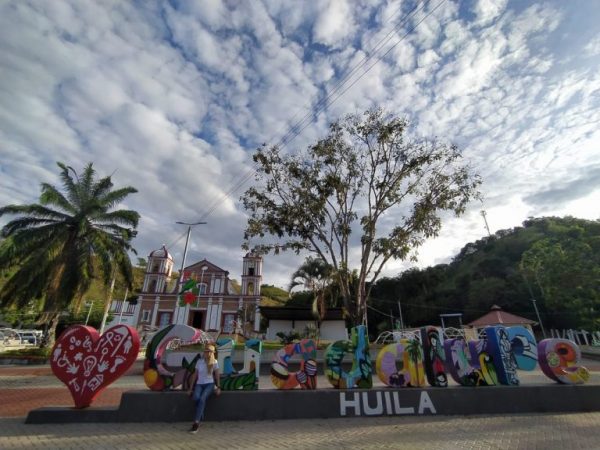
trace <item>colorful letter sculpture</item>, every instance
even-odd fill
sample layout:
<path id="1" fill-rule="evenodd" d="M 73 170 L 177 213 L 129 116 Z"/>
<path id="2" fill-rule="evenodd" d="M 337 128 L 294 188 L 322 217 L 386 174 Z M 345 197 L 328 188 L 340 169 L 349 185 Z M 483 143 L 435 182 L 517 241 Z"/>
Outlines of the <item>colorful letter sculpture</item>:
<path id="1" fill-rule="evenodd" d="M 466 342 L 464 338 L 443 340 L 439 330 L 432 326 L 420 328 L 420 339 L 404 339 L 382 348 L 376 359 L 376 372 L 382 382 L 391 387 L 421 387 L 425 385 L 425 377 L 431 386 L 444 387 L 448 386 L 446 370 L 458 384 L 465 386 L 518 385 L 517 369 L 534 370 L 539 359 L 540 368 L 548 378 L 563 384 L 583 384 L 590 379 L 589 371 L 580 365 L 581 353 L 576 343 L 565 339 L 545 339 L 538 344 L 530 331 L 523 327 L 485 327 L 486 339 Z M 140 342 L 136 330 L 126 325 L 118 325 L 108 329 L 102 336 L 92 327 L 76 325 L 66 330 L 57 341 L 52 351 L 50 363 L 53 373 L 68 387 L 77 409 L 87 407 L 111 383 L 123 375 L 137 358 Z M 169 325 L 156 333 L 148 345 L 144 367 L 144 382 L 153 391 L 168 390 L 180 385 L 187 390 L 195 369 L 195 363 L 200 356 L 199 352 L 167 351 L 168 344 L 175 339 L 189 343 L 197 342 L 203 335 L 202 331 L 185 325 Z M 325 351 L 325 373 L 330 383 L 337 389 L 372 388 L 372 368 L 365 326 L 358 326 L 351 329 L 351 340 L 333 342 Z M 317 389 L 317 348 L 313 340 L 305 339 L 300 342 L 288 345 L 278 351 L 271 366 L 271 380 L 277 389 Z M 233 339 L 221 339 L 217 342 L 219 365 L 221 369 L 220 383 L 223 390 L 257 390 L 258 386 L 262 342 L 253 338 L 245 343 L 243 368 L 237 373 L 232 365 Z M 365 413 L 381 413 L 384 397 L 387 412 L 391 411 L 391 393 L 377 392 L 375 408 L 369 404 L 367 394 L 362 394 Z M 296 372 L 289 371 L 289 361 L 295 355 L 300 355 L 300 370 Z M 346 353 L 352 353 L 352 366 L 349 372 L 343 371 L 342 364 Z M 344 399 L 344 407 L 359 408 L 360 404 L 357 393 L 352 400 Z M 426 392 L 421 392 L 420 414 L 423 409 L 422 405 L 432 404 Z M 396 414 L 401 410 L 395 392 L 394 400 Z"/>
<path id="2" fill-rule="evenodd" d="M 543 373 L 551 379 L 563 384 L 582 384 L 588 381 L 590 376 L 589 372 L 585 367 L 579 366 L 581 358 L 581 353 L 579 347 L 571 341 L 564 339 L 544 339 L 538 345 L 538 349 L 539 363 Z"/>
<path id="3" fill-rule="evenodd" d="M 443 336 L 440 330 L 432 326 L 427 326 L 420 329 L 421 342 L 423 347 L 423 363 L 428 383 L 432 386 L 441 387 L 446 387 L 448 383 L 445 367 L 445 355 L 443 345 Z"/>
<path id="4" fill-rule="evenodd" d="M 473 369 L 473 371 L 471 375 L 474 386 L 493 386 L 499 384 L 496 365 L 494 364 L 493 348 L 488 340 L 476 340 L 474 341 L 469 341 L 467 345 L 468 350 L 468 354 L 470 358 L 470 364 Z"/>
<path id="5" fill-rule="evenodd" d="M 239 390 L 258 390 L 260 362 L 262 350 L 262 341 L 255 339 L 250 339 L 245 343 L 243 368 L 237 372 L 235 371 L 231 360 L 234 346 L 234 340 L 227 338 L 217 340 L 218 359 L 221 370 L 220 384 L 222 390 L 230 391 Z"/>
<path id="6" fill-rule="evenodd" d="M 134 328 L 124 325 L 118 325 L 106 330 L 102 336 L 92 327 L 80 325 L 74 325 L 63 332 L 53 347 L 50 363 L 53 373 L 68 387 L 77 409 L 89 406 L 100 393 L 104 389 L 128 370 L 136 359 L 139 351 L 140 343 L 137 332 Z"/>
<path id="7" fill-rule="evenodd" d="M 350 341 L 337 341 L 333 343 L 327 348 L 325 356 L 325 373 L 329 381 L 334 387 L 339 389 L 366 388 L 371 388 L 373 384 L 372 379 L 372 366 L 369 351 L 369 344 L 366 329 L 363 325 L 352 328 Z M 342 367 L 342 362 L 345 354 L 350 352 L 354 354 L 352 365 L 350 372 L 345 372 Z"/>
<path id="8" fill-rule="evenodd" d="M 465 386 L 474 386 L 478 384 L 478 380 L 484 379 L 481 372 L 474 368 L 469 360 L 469 347 L 464 338 L 449 339 L 444 341 L 445 358 L 446 362 L 446 367 L 453 380 L 459 384 Z"/>
<path id="9" fill-rule="evenodd" d="M 395 343 L 387 345 L 381 349 L 377 356 L 376 363 L 376 371 L 378 376 L 383 383 L 389 386 L 396 387 L 419 387 L 425 385 L 425 377 L 423 363 L 423 354 L 420 341 L 416 339 L 402 339 L 399 343 Z M 397 368 L 397 362 L 401 364 Z"/>
<path id="10" fill-rule="evenodd" d="M 277 352 L 271 366 L 271 380 L 274 386 L 279 389 L 292 389 L 299 385 L 303 389 L 316 389 L 317 385 L 317 366 L 316 359 L 317 347 L 314 341 L 310 339 L 304 339 L 297 343 L 288 344 Z M 299 354 L 302 358 L 300 362 L 300 370 L 296 372 L 290 372 L 288 368 L 289 361 L 294 354 Z"/>
<path id="11" fill-rule="evenodd" d="M 526 328 L 522 326 L 515 326 L 506 328 L 511 345 L 511 350 L 514 356 L 516 364 L 518 369 L 528 371 L 534 370 L 538 361 L 538 356 L 537 343 L 532 333 Z"/>
<path id="12" fill-rule="evenodd" d="M 489 349 L 499 382 L 504 385 L 519 385 L 520 382 L 517 373 L 517 364 L 512 351 L 512 347 L 508 332 L 505 327 L 499 326 L 491 326 L 485 328 L 487 340 L 486 348 Z"/>
<path id="13" fill-rule="evenodd" d="M 201 335 L 201 331 L 192 327 L 185 325 L 169 325 L 155 334 L 147 347 L 144 364 L 144 380 L 146 385 L 153 391 L 159 391 L 171 389 L 181 385 L 183 389 L 188 388 L 189 381 L 195 369 L 195 360 L 189 362 L 184 358 L 180 368 L 173 373 L 164 366 L 165 355 L 168 343 L 176 339 L 189 342 L 193 342 Z"/>

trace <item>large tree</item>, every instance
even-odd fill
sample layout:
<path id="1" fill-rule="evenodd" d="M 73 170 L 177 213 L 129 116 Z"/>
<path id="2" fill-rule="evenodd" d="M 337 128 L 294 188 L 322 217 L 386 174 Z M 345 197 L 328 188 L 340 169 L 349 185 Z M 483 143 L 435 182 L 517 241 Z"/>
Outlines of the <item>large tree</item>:
<path id="1" fill-rule="evenodd" d="M 5 224 L 0 233 L 4 239 L 0 247 L 0 272 L 16 267 L 0 291 L 0 305 L 21 308 L 33 299 L 40 301 L 43 322 L 48 326 L 46 345 L 53 345 L 58 320 L 62 312 L 70 308 L 78 312 L 82 306 L 83 296 L 93 279 L 100 276 L 105 286 L 109 285 L 115 274 L 120 273 L 128 285 L 132 286 L 132 269 L 128 251 L 136 252 L 131 246 L 131 241 L 135 236 L 140 214 L 131 210 L 112 210 L 130 194 L 138 191 L 132 187 L 125 187 L 113 190 L 113 184 L 110 176 L 98 179 L 91 163 L 86 166 L 80 176 L 72 167 L 59 163 L 63 192 L 50 184 L 42 183 L 39 203 L 26 205 L 9 205 L 0 208 L 0 217 L 8 214 L 20 216 Z"/>
<path id="2" fill-rule="evenodd" d="M 437 141 L 410 137 L 406 120 L 386 114 L 381 110 L 370 110 L 361 115 L 351 115 L 330 125 L 328 135 L 311 146 L 302 154 L 284 154 L 280 148 L 264 146 L 258 149 L 253 158 L 256 164 L 257 184 L 246 191 L 242 197 L 244 206 L 250 214 L 245 235 L 246 240 L 260 238 L 270 239 L 257 245 L 256 249 L 262 252 L 290 250 L 311 252 L 331 265 L 338 282 L 345 307 L 354 324 L 364 320 L 370 288 L 389 259 L 406 259 L 414 255 L 413 251 L 427 239 L 438 234 L 442 224 L 440 213 L 452 210 L 457 216 L 464 212 L 469 201 L 478 196 L 479 177 L 461 162 L 461 153 L 457 147 Z M 361 246 L 358 261 L 358 292 L 352 295 L 351 253 L 354 243 Z M 352 232 L 361 234 L 359 239 L 351 241 Z"/>

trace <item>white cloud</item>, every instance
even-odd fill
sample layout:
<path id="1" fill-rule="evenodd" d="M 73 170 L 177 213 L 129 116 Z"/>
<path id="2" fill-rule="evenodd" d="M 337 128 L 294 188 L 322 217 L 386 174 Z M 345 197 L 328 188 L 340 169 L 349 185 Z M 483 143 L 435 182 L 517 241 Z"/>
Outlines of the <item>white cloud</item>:
<path id="1" fill-rule="evenodd" d="M 347 0 L 328 0 L 321 8 L 314 23 L 313 30 L 313 41 L 336 48 L 340 47 L 346 40 L 350 36 L 353 34 L 355 27 L 353 13 L 350 4 Z"/>
<path id="2" fill-rule="evenodd" d="M 54 2 L 7 2 L 0 4 L 0 170 L 3 176 L 0 204 L 33 202 L 39 196 L 39 181 L 57 183 L 57 159 L 79 168 L 91 160 L 102 174 L 114 173 L 115 185 L 133 185 L 141 192 L 128 200 L 128 206 L 140 211 L 142 219 L 136 245 L 142 257 L 163 243 L 173 242 L 184 231 L 173 224 L 177 220 L 195 220 L 215 204 L 207 227 L 194 229 L 190 258 L 208 257 L 238 276 L 245 217 L 238 199 L 243 188 L 229 192 L 251 170 L 250 155 L 260 143 L 275 143 L 321 99 L 338 87 L 342 77 L 371 55 L 370 72 L 359 71 L 345 86 L 355 83 L 343 96 L 316 114 L 316 119 L 284 150 L 294 152 L 321 137 L 332 119 L 373 106 L 383 106 L 414 121 L 417 134 L 455 141 L 484 179 L 485 205 L 492 230 L 516 226 L 530 214 L 573 214 L 591 218 L 597 214 L 598 192 L 593 183 L 598 160 L 600 111 L 599 31 L 587 30 L 592 39 L 579 41 L 573 7 L 565 1 L 526 5 L 511 1 L 479 1 L 468 12 L 460 2 L 446 2 L 430 15 L 432 4 L 403 26 L 398 26 L 412 4 L 376 0 L 331 2 L 146 2 L 141 4 L 68 1 Z M 420 265 L 444 261 L 466 243 L 485 234 L 479 211 L 482 205 L 475 204 L 462 219 L 448 219 L 442 234 L 421 249 Z M 303 258 L 289 255 L 266 259 L 265 282 L 283 285 Z M 564 54 L 582 54 L 584 62 L 579 67 L 567 63 Z M 395 27 L 396 31 L 378 54 L 373 47 Z M 577 14 L 598 15 L 592 5 L 579 4 Z M 405 264 L 391 263 L 385 274 L 392 275 Z M 171 248 L 177 259 L 181 256 L 183 241 Z M 423 18 L 423 22 L 401 42 L 400 38 Z M 385 58 L 380 55 L 395 45 Z"/>
<path id="3" fill-rule="evenodd" d="M 474 6 L 473 11 L 476 17 L 474 24 L 478 26 L 484 26 L 488 25 L 504 12 L 508 2 L 508 0 L 478 0 Z"/>
<path id="4" fill-rule="evenodd" d="M 600 55 L 600 34 L 598 34 L 588 42 L 584 47 L 584 53 L 588 56 L 595 56 Z"/>

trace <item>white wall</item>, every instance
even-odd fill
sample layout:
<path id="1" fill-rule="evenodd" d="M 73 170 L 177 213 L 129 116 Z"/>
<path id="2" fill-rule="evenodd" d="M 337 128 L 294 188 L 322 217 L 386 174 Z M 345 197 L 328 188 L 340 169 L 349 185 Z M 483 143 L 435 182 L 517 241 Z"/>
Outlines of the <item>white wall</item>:
<path id="1" fill-rule="evenodd" d="M 329 340 L 343 340 L 348 339 L 348 334 L 344 320 L 337 320 L 335 321 L 324 321 L 321 325 L 320 339 Z M 280 332 L 289 333 L 292 329 L 292 320 L 270 320 L 265 339 L 268 340 L 278 340 L 277 333 Z M 293 329 L 301 334 L 303 333 L 307 325 L 315 325 L 315 322 L 311 320 L 298 320 L 294 322 L 294 327 Z"/>
<path id="2" fill-rule="evenodd" d="M 333 341 L 338 340 L 346 340 L 349 338 L 347 329 L 344 320 L 334 320 L 330 321 L 325 321 L 321 323 L 320 339 L 325 340 L 329 340 Z"/>
<path id="3" fill-rule="evenodd" d="M 282 332 L 288 333 L 292 328 L 292 320 L 269 320 L 269 326 L 267 330 L 266 336 L 266 340 L 278 340 L 277 333 Z"/>
<path id="4" fill-rule="evenodd" d="M 121 320 L 120 324 L 124 325 L 128 325 L 134 327 L 135 329 L 135 316 L 133 315 L 126 315 L 124 314 L 121 319 Z M 105 329 L 107 329 L 111 327 L 119 324 L 119 316 L 118 314 L 113 316 L 113 318 L 111 322 L 105 325 Z"/>

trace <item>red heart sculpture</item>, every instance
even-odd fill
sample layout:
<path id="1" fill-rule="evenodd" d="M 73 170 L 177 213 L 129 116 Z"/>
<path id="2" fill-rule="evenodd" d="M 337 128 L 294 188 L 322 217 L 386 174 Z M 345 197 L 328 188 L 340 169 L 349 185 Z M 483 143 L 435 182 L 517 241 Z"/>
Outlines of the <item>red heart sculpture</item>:
<path id="1" fill-rule="evenodd" d="M 138 356 L 140 344 L 139 337 L 135 329 L 126 325 L 117 325 L 105 331 L 102 336 L 92 327 L 80 325 L 74 325 L 63 332 L 53 347 L 50 364 L 53 372 L 68 388 L 71 393 L 76 408 L 83 408 L 89 406 L 100 393 L 104 389 L 123 374 L 131 366 Z"/>

